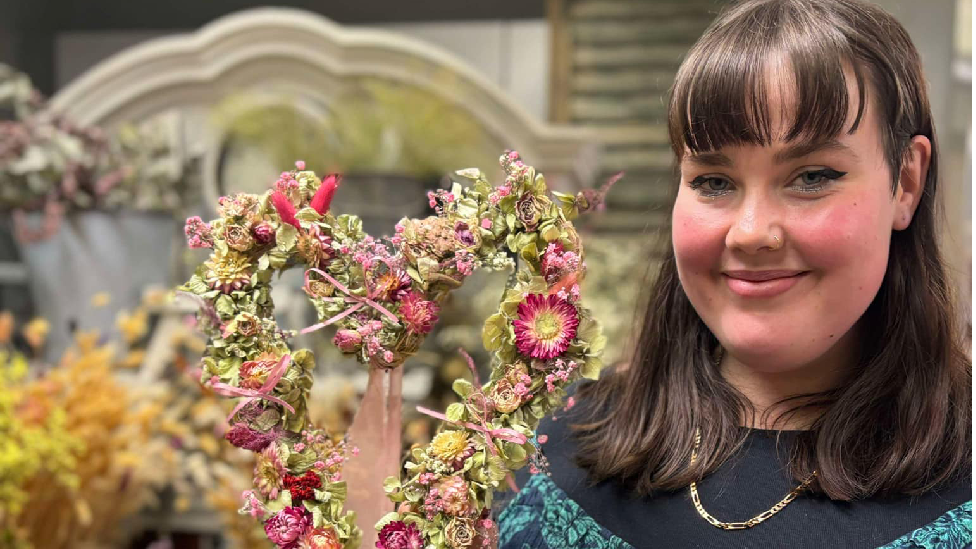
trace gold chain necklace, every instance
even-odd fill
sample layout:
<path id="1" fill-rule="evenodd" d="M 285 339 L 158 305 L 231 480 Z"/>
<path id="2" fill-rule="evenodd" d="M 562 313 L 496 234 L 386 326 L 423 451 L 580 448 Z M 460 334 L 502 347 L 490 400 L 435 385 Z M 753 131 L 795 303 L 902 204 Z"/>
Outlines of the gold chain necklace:
<path id="1" fill-rule="evenodd" d="M 708 513 L 703 507 L 700 501 L 696 482 L 691 483 L 690 488 L 692 500 L 697 511 L 703 518 L 715 527 L 725 530 L 736 530 L 747 529 L 757 525 L 774 515 L 795 499 L 814 479 L 817 471 L 813 471 L 811 475 L 785 497 L 768 510 L 744 522 L 721 522 Z M 691 463 L 695 462 L 700 444 L 701 436 L 700 429 L 696 429 L 695 442 L 691 458 Z"/>

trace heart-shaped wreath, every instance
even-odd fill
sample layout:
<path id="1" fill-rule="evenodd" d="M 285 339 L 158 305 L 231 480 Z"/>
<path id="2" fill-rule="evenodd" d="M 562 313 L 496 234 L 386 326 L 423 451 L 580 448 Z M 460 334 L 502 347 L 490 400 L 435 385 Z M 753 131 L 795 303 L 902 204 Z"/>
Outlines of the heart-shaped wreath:
<path id="1" fill-rule="evenodd" d="M 478 267 L 516 270 L 496 312 L 484 322 L 482 340 L 493 356 L 490 380 L 481 386 L 475 371 L 475 384 L 460 378 L 452 386 L 463 402 L 451 404 L 444 414 L 420 409 L 443 422 L 429 446 L 413 448 L 400 475 L 384 482 L 388 497 L 400 506 L 378 523 L 380 549 L 478 547 L 492 543 L 491 505 L 493 492 L 504 489 L 512 471 L 524 467 L 535 455 L 534 434 L 540 419 L 562 404 L 565 386 L 581 377 L 597 378 L 605 341 L 598 323 L 580 303 L 579 283 L 586 271 L 580 239 L 571 222 L 581 212 L 597 209 L 614 178 L 603 188 L 574 195 L 548 191 L 544 178 L 510 151 L 499 159 L 507 178 L 495 188 L 477 168 L 456 172 L 470 186 L 427 192 L 436 215 L 423 219 L 401 219 L 393 237 L 377 239 L 363 233 L 359 217 L 332 214 L 328 208 L 340 181 L 336 175 L 321 181 L 300 162 L 263 195 L 239 194 L 219 200 L 218 219 L 206 224 L 198 217 L 188 219 L 185 230 L 190 247 L 213 248 L 211 256 L 179 290 L 199 303 L 198 321 L 210 340 L 202 362 L 202 382 L 223 395 L 242 398 L 230 415 L 226 438 L 235 445 L 258 453 L 253 490 L 245 492 L 243 511 L 263 521 L 268 538 L 281 548 L 359 548 L 362 532 L 355 526 L 354 513 L 343 509 L 347 490 L 340 473 L 355 441 L 339 440 L 309 424 L 306 405 L 315 361 L 310 350 L 290 351 L 287 341 L 297 333 L 277 327 L 270 292 L 273 273 L 300 264 L 306 269 L 304 289 L 316 308 L 320 322 L 302 333 L 336 323 L 334 343 L 341 351 L 377 368 L 396 368 L 414 353 L 438 319 L 439 304 Z"/>

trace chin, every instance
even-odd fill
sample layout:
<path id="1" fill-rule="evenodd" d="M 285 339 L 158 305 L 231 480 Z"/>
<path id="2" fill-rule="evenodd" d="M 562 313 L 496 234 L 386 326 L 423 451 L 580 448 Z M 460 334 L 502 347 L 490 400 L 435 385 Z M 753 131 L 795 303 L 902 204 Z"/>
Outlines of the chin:
<path id="1" fill-rule="evenodd" d="M 793 343 L 795 339 L 785 335 L 776 334 L 768 332 L 757 334 L 731 334 L 718 338 L 726 352 L 734 356 L 741 362 L 748 365 L 755 370 L 769 373 L 782 372 L 799 368 L 815 359 L 809 349 L 799 348 Z"/>

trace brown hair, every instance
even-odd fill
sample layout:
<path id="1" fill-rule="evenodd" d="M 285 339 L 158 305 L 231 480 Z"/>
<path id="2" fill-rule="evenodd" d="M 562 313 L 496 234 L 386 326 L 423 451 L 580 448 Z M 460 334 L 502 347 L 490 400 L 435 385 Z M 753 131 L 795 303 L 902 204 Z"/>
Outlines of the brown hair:
<path id="1" fill-rule="evenodd" d="M 845 69 L 852 69 L 857 86 L 857 115 L 849 133 L 861 122 L 867 96 L 876 105 L 884 150 L 895 188 L 910 138 L 922 134 L 932 141 L 932 155 L 924 190 L 909 228 L 892 232 L 887 270 L 878 294 L 859 321 L 860 343 L 858 366 L 841 388 L 815 395 L 798 395 L 790 413 L 813 406 L 823 411 L 807 431 L 798 432 L 790 452 L 791 474 L 798 480 L 819 471 L 812 489 L 839 500 L 901 494 L 920 494 L 953 479 L 971 467 L 971 361 L 962 346 L 953 294 L 937 239 L 937 144 L 920 59 L 905 29 L 885 11 L 858 0 L 750 0 L 735 4 L 717 18 L 686 56 L 671 90 L 668 122 L 672 147 L 679 161 L 686 148 L 694 152 L 714 150 L 730 144 L 768 145 L 771 141 L 769 113 L 763 81 L 769 59 L 778 54 L 790 62 L 796 94 L 787 140 L 823 140 L 843 132 L 850 105 Z M 633 484 L 639 494 L 684 488 L 717 468 L 740 447 L 746 436 L 739 423 L 753 410 L 746 398 L 722 378 L 712 356 L 720 344 L 695 311 L 680 285 L 671 241 L 667 237 L 664 258 L 650 291 L 630 367 L 611 373 L 579 391 L 589 415 L 575 429 L 580 445 L 577 459 L 595 481 L 616 478 Z M 696 428 L 703 434 L 697 462 L 690 463 Z"/>

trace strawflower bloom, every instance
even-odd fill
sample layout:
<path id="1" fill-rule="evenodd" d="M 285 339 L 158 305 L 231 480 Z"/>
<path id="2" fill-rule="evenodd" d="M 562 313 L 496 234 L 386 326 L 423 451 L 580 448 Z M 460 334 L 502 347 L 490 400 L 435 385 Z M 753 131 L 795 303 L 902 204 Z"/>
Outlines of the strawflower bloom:
<path id="1" fill-rule="evenodd" d="M 577 310 L 573 305 L 555 295 L 529 294 L 517 308 L 518 318 L 514 322 L 517 349 L 522 355 L 544 360 L 559 356 L 565 351 L 576 334 L 579 319 Z"/>
<path id="2" fill-rule="evenodd" d="M 376 544 L 376 549 L 423 549 L 424 545 L 423 537 L 417 527 L 414 523 L 407 524 L 402 521 L 392 521 L 383 527 L 380 532 Z"/>
<path id="3" fill-rule="evenodd" d="M 285 508 L 270 518 L 264 525 L 267 537 L 281 549 L 296 549 L 299 543 L 311 527 L 312 521 L 311 515 L 305 508 L 292 506 Z"/>
<path id="4" fill-rule="evenodd" d="M 342 549 L 343 545 L 340 541 L 334 528 L 330 527 L 320 527 L 309 531 L 300 541 L 298 545 L 298 549 Z"/>
<path id="5" fill-rule="evenodd" d="M 401 299 L 400 315 L 405 325 L 409 331 L 418 334 L 427 334 L 432 330 L 438 319 L 439 306 L 436 302 L 425 300 L 421 294 L 417 292 L 411 291 L 406 296 Z"/>
<path id="6" fill-rule="evenodd" d="M 282 487 L 286 471 L 276 444 L 270 444 L 258 455 L 254 472 L 254 483 L 259 492 L 265 497 L 271 500 L 276 500 Z"/>

